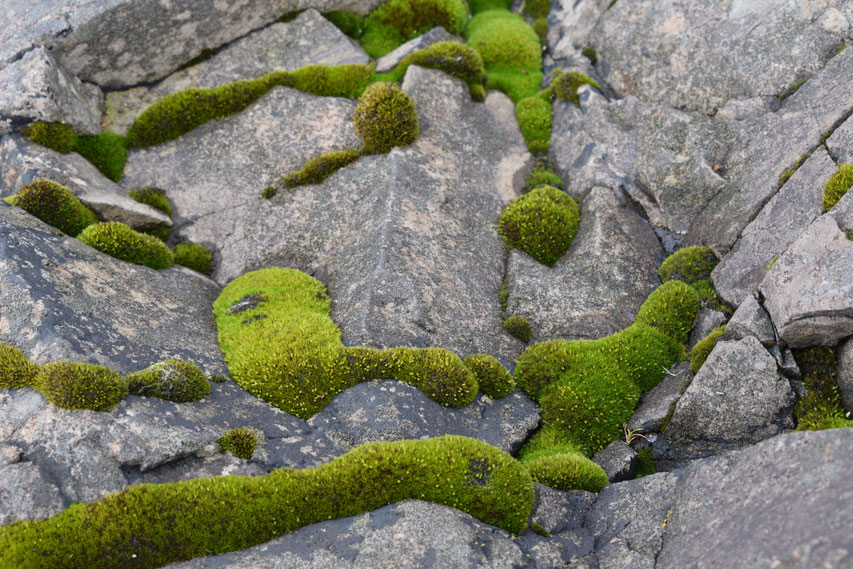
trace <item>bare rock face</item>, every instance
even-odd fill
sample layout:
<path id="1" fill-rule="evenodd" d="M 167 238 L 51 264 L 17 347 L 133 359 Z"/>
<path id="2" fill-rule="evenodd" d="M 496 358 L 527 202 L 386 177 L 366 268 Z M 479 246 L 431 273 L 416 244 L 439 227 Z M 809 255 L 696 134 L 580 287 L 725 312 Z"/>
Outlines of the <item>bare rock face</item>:
<path id="1" fill-rule="evenodd" d="M 577 51 L 590 44 L 590 35 L 613 0 L 560 0 L 552 11 L 549 20 L 548 45 L 553 59 L 563 59 L 569 57 L 573 52 Z"/>
<path id="2" fill-rule="evenodd" d="M 727 340 L 739 340 L 748 336 L 758 339 L 766 348 L 776 344 L 776 338 L 772 323 L 766 310 L 753 296 L 749 296 L 739 306 L 728 323 L 722 339 Z"/>
<path id="3" fill-rule="evenodd" d="M 839 163 L 848 163 L 853 162 L 853 115 L 838 128 L 833 133 L 825 142 L 831 156 Z"/>

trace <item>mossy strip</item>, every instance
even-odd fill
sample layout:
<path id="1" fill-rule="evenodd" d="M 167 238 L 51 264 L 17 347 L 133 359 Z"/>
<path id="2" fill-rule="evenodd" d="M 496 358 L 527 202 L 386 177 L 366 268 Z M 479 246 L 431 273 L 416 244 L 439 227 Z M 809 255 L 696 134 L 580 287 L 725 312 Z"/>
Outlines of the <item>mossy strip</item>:
<path id="1" fill-rule="evenodd" d="M 212 391 L 208 380 L 202 371 L 193 363 L 179 359 L 168 359 L 151 365 L 144 370 L 133 373 L 127 376 L 128 389 L 130 393 L 142 396 L 155 397 L 179 403 L 195 401 L 203 398 Z"/>
<path id="2" fill-rule="evenodd" d="M 162 269 L 170 267 L 174 262 L 174 254 L 161 240 L 153 236 L 135 231 L 125 224 L 118 222 L 106 222 L 89 226 L 77 236 L 81 241 L 102 252 L 121 260 L 150 267 L 156 269 Z"/>
<path id="3" fill-rule="evenodd" d="M 61 123 L 53 123 L 35 122 L 27 126 L 21 133 L 34 142 L 41 145 L 52 149 L 61 153 L 68 153 L 74 150 L 77 140 L 77 136 L 71 127 Z"/>
<path id="4" fill-rule="evenodd" d="M 483 84 L 486 74 L 483 61 L 479 53 L 467 45 L 451 41 L 435 43 L 428 47 L 410 54 L 405 57 L 388 73 L 376 75 L 375 79 L 396 82 L 401 80 L 410 66 L 415 65 L 427 68 L 440 70 L 449 75 L 465 81 L 469 86 L 473 99 L 482 100 L 480 93 L 483 89 Z"/>
<path id="5" fill-rule="evenodd" d="M 147 186 L 133 189 L 129 192 L 129 196 L 137 202 L 149 205 L 159 210 L 171 218 L 173 214 L 171 204 L 168 199 L 164 190 L 156 187 Z"/>
<path id="6" fill-rule="evenodd" d="M 698 373 L 700 369 L 710 354 L 725 331 L 725 324 L 713 330 L 705 337 L 698 342 L 696 344 L 691 351 L 690 356 L 690 371 L 694 373 Z"/>
<path id="7" fill-rule="evenodd" d="M 99 222 L 97 216 L 77 199 L 69 189 L 53 181 L 41 179 L 24 186 L 19 192 L 15 204 L 41 220 L 57 228 L 64 233 L 73 236 L 77 236 L 86 228 Z"/>
<path id="8" fill-rule="evenodd" d="M 23 387 L 35 387 L 37 378 L 39 371 L 39 366 L 31 361 L 19 350 L 15 347 L 0 343 L 0 388 L 5 389 L 15 389 Z"/>
<path id="9" fill-rule="evenodd" d="M 501 398 L 509 394 L 515 387 L 515 382 L 512 376 L 506 368 L 495 358 L 486 354 L 471 354 L 463 360 L 464 364 L 473 372 L 477 379 L 481 391 L 491 398 Z"/>
<path id="10" fill-rule="evenodd" d="M 519 316 L 512 316 L 504 320 L 503 328 L 505 332 L 525 343 L 529 342 L 531 338 L 531 327 L 529 322 L 526 318 Z"/>
<path id="11" fill-rule="evenodd" d="M 452 34 L 460 34 L 467 22 L 468 6 L 466 0 L 390 0 L 374 10 L 364 19 L 361 40 L 362 47 L 372 58 L 377 59 L 396 49 L 399 45 L 424 33 L 437 26 L 443 27 Z"/>
<path id="12" fill-rule="evenodd" d="M 311 159 L 300 169 L 283 176 L 280 183 L 286 188 L 293 188 L 304 185 L 320 183 L 339 169 L 348 165 L 363 155 L 362 150 L 355 148 L 350 148 L 328 152 Z"/>
<path id="13" fill-rule="evenodd" d="M 554 171 L 547 157 L 540 157 L 537 160 L 522 189 L 523 194 L 541 186 L 552 186 L 560 189 L 564 189 L 563 180 Z"/>
<path id="14" fill-rule="evenodd" d="M 827 180 L 824 188 L 822 200 L 822 211 L 827 212 L 832 209 L 835 205 L 853 185 L 853 163 L 839 164 L 838 170 Z"/>
<path id="15" fill-rule="evenodd" d="M 516 106 L 516 114 L 519 126 L 529 151 L 534 154 L 548 154 L 552 123 L 552 107 L 551 102 L 540 97 L 535 96 L 522 99 Z"/>
<path id="16" fill-rule="evenodd" d="M 128 147 L 127 140 L 123 136 L 108 132 L 102 132 L 101 135 L 78 137 L 74 150 L 94 165 L 101 173 L 114 182 L 119 182 L 122 177 L 127 155 Z"/>
<path id="17" fill-rule="evenodd" d="M 85 363 L 58 361 L 41 366 L 36 381 L 36 387 L 48 401 L 59 407 L 70 409 L 88 409 L 98 411 L 108 411 L 128 394 L 128 385 L 124 378 L 117 373 L 103 366 Z"/>

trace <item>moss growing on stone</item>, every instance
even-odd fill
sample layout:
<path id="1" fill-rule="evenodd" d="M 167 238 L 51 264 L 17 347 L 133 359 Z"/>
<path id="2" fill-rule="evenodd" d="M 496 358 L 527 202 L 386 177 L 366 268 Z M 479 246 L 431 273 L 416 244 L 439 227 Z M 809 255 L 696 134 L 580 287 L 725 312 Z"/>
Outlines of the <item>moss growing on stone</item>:
<path id="1" fill-rule="evenodd" d="M 704 338 L 698 342 L 696 344 L 691 351 L 690 356 L 690 371 L 694 374 L 698 372 L 725 331 L 725 324 L 713 330 Z"/>
<path id="2" fill-rule="evenodd" d="M 352 12 L 344 10 L 335 10 L 322 15 L 346 35 L 357 40 L 361 37 L 363 25 L 361 17 Z"/>
<path id="3" fill-rule="evenodd" d="M 656 473 L 656 469 L 653 457 L 651 445 L 638 450 L 638 459 L 635 477 L 640 478 Z"/>
<path id="4" fill-rule="evenodd" d="M 600 91 L 601 87 L 596 81 L 584 74 L 576 71 L 571 71 L 565 72 L 557 68 L 554 73 L 554 77 L 550 87 L 542 92 L 542 95 L 550 100 L 557 99 L 574 103 L 575 105 L 579 105 L 579 101 L 577 91 L 583 85 L 588 84 Z"/>
<path id="5" fill-rule="evenodd" d="M 552 107 L 550 102 L 540 97 L 536 96 L 523 99 L 516 106 L 516 114 L 519 126 L 529 151 L 534 154 L 547 154 L 549 147 L 552 122 Z"/>
<path id="6" fill-rule="evenodd" d="M 97 216 L 77 199 L 69 189 L 53 181 L 41 179 L 24 186 L 17 195 L 16 205 L 43 221 L 57 228 L 68 235 L 77 236 L 86 228 L 98 222 Z"/>
<path id="7" fill-rule="evenodd" d="M 413 100 L 393 82 L 381 82 L 370 85 L 363 93 L 353 114 L 353 120 L 356 131 L 363 141 L 365 151 L 372 153 L 386 153 L 396 146 L 403 146 L 413 143 L 417 138 L 419 130 L 417 113 Z"/>
<path id="8" fill-rule="evenodd" d="M 19 350 L 15 347 L 0 343 L 0 389 L 15 389 L 23 387 L 35 387 L 39 370 L 39 366 L 32 362 Z"/>
<path id="9" fill-rule="evenodd" d="M 548 16 L 551 5 L 551 0 L 525 0 L 523 6 L 523 11 L 527 14 L 534 18 L 543 18 Z"/>
<path id="10" fill-rule="evenodd" d="M 448 436 L 427 440 L 365 444 L 322 466 L 304 470 L 284 468 L 260 477 L 236 476 L 205 478 L 172 483 L 136 485 L 92 503 L 79 503 L 48 520 L 17 522 L 0 527 L 0 566 L 12 569 L 35 569 L 63 567 L 69 569 L 154 568 L 197 557 L 245 549 L 311 523 L 356 515 L 407 499 L 420 499 L 460 509 L 485 522 L 515 533 L 524 530 L 534 502 L 534 489 L 529 474 L 514 458 L 489 445 L 466 437 Z"/>
<path id="11" fill-rule="evenodd" d="M 515 382 L 512 376 L 506 368 L 495 358 L 486 354 L 471 354 L 463 360 L 464 364 L 473 372 L 477 379 L 481 391 L 488 396 L 494 399 L 501 398 L 509 394 L 515 387 Z"/>
<path id="12" fill-rule="evenodd" d="M 98 411 L 108 411 L 128 394 L 128 383 L 117 373 L 103 366 L 86 363 L 59 361 L 41 366 L 36 381 L 37 388 L 48 401 L 59 407 L 70 409 L 88 409 Z"/>
<path id="13" fill-rule="evenodd" d="M 375 80 L 394 81 L 400 81 L 404 76 L 408 68 L 412 65 L 416 65 L 427 68 L 440 70 L 447 74 L 465 81 L 468 85 L 474 100 L 482 100 L 483 82 L 486 76 L 483 60 L 477 52 L 467 45 L 456 42 L 438 42 L 426 48 L 410 54 L 403 58 L 397 66 L 390 72 L 376 75 Z"/>
<path id="14" fill-rule="evenodd" d="M 686 287 L 679 281 L 669 281 L 664 283 L 649 295 L 646 301 L 641 305 L 635 320 L 635 325 L 645 325 L 660 331 L 667 335 L 679 345 L 685 344 L 692 327 L 693 320 L 699 308 L 698 295 L 694 289 Z M 684 315 L 691 315 L 689 319 Z"/>
<path id="15" fill-rule="evenodd" d="M 123 173 L 128 147 L 126 139 L 120 135 L 108 132 L 104 132 L 95 136 L 78 137 L 74 150 L 80 154 L 90 162 L 108 178 L 115 182 L 119 182 Z"/>
<path id="16" fill-rule="evenodd" d="M 834 206 L 853 185 L 853 164 L 840 164 L 837 171 L 827 181 L 824 188 L 822 203 L 822 211 L 827 212 Z"/>
<path id="17" fill-rule="evenodd" d="M 549 27 L 548 21 L 546 17 L 536 18 L 532 26 L 532 28 L 536 34 L 539 40 L 540 44 L 543 48 L 547 46 L 547 35 Z"/>
<path id="18" fill-rule="evenodd" d="M 518 316 L 512 316 L 512 317 L 505 319 L 503 326 L 505 332 L 525 343 L 529 342 L 531 338 L 531 327 L 528 320 L 526 318 Z"/>
<path id="19" fill-rule="evenodd" d="M 163 189 L 149 186 L 132 189 L 128 195 L 137 202 L 149 205 L 159 210 L 171 218 L 173 214 L 171 205 Z"/>
<path id="20" fill-rule="evenodd" d="M 203 398 L 211 392 L 210 385 L 204 373 L 193 363 L 178 359 L 170 359 L 153 364 L 144 370 L 127 375 L 128 390 L 132 394 L 150 397 L 155 397 L 179 403 L 195 401 Z"/>
<path id="21" fill-rule="evenodd" d="M 249 460 L 253 457 L 258 440 L 258 435 L 250 429 L 246 428 L 237 428 L 229 431 L 221 438 L 218 441 L 223 450 L 231 452 L 237 457 Z"/>
<path id="22" fill-rule="evenodd" d="M 550 532 L 543 526 L 537 523 L 531 523 L 530 526 L 531 531 L 543 537 L 550 537 Z"/>
<path id="23" fill-rule="evenodd" d="M 541 186 L 552 186 L 563 190 L 563 181 L 554 171 L 547 157 L 540 157 L 536 162 L 522 189 L 523 194 Z"/>
<path id="24" fill-rule="evenodd" d="M 508 248 L 516 248 L 528 254 L 542 264 L 553 266 L 569 248 L 576 232 L 579 221 L 579 209 L 575 201 L 564 192 L 551 186 L 541 186 L 514 200 L 503 210 L 499 222 L 499 230 Z"/>
<path id="25" fill-rule="evenodd" d="M 781 188 L 798 170 L 806 160 L 813 153 L 809 152 L 800 156 L 796 162 L 793 167 L 785 171 L 781 174 L 779 179 L 777 183 L 777 187 Z"/>
<path id="26" fill-rule="evenodd" d="M 588 45 L 582 48 L 582 55 L 588 59 L 593 66 L 597 64 L 598 59 L 597 57 L 597 53 L 594 47 L 590 45 Z"/>
<path id="27" fill-rule="evenodd" d="M 853 423 L 841 405 L 837 379 L 835 350 L 823 347 L 794 350 L 795 360 L 802 374 L 806 395 L 799 398 L 794 408 L 794 416 L 797 421 L 797 430 L 822 430 L 832 428 L 853 427 Z"/>
<path id="28" fill-rule="evenodd" d="M 609 483 L 608 477 L 602 468 L 579 452 L 543 452 L 527 454 L 524 463 L 527 467 L 532 479 L 537 482 L 562 490 L 583 490 L 593 492 L 598 492 Z"/>
<path id="29" fill-rule="evenodd" d="M 119 259 L 157 269 L 169 268 L 174 262 L 174 254 L 161 240 L 153 236 L 135 231 L 125 224 L 118 222 L 106 222 L 88 226 L 78 237 L 81 241 L 102 252 Z"/>
<path id="30" fill-rule="evenodd" d="M 374 59 L 381 57 L 394 50 L 403 43 L 420 35 L 437 26 L 443 27 L 452 34 L 460 34 L 467 20 L 468 6 L 466 0 L 389 0 L 369 14 L 365 19 L 361 39 L 361 44 L 365 51 Z"/>
<path id="31" fill-rule="evenodd" d="M 286 188 L 293 188 L 303 185 L 320 183 L 333 173 L 353 162 L 363 155 L 362 151 L 356 147 L 329 152 L 311 159 L 299 170 L 289 173 L 282 177 L 281 184 Z"/>
<path id="32" fill-rule="evenodd" d="M 509 10 L 512 4 L 512 0 L 469 0 L 468 4 L 469 4 L 471 14 L 476 15 L 482 12 L 493 10 Z"/>
<path id="33" fill-rule="evenodd" d="M 202 274 L 208 275 L 212 273 L 214 269 L 214 264 L 211 251 L 205 246 L 201 244 L 189 241 L 185 241 L 177 245 L 174 254 L 174 263 L 191 269 Z"/>
<path id="34" fill-rule="evenodd" d="M 74 150 L 77 140 L 77 136 L 71 127 L 60 123 L 51 123 L 37 122 L 31 124 L 21 132 L 22 134 L 36 143 L 62 153 L 68 153 Z"/>
<path id="35" fill-rule="evenodd" d="M 690 284 L 699 294 L 701 299 L 712 309 L 728 312 L 728 309 L 717 300 L 717 295 L 711 280 L 711 273 L 719 261 L 715 253 L 709 248 L 701 246 L 691 246 L 679 250 L 670 255 L 662 264 L 659 270 L 659 275 L 662 281 L 679 280 Z"/>

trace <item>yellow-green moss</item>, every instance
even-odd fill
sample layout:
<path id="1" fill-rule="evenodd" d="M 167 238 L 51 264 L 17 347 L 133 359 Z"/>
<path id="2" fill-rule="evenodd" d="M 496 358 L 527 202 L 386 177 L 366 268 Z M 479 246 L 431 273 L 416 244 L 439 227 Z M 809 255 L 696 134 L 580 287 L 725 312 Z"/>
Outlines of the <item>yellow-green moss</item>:
<path id="1" fill-rule="evenodd" d="M 85 158 L 101 171 L 106 177 L 115 182 L 119 182 L 122 176 L 128 148 L 127 140 L 123 136 L 108 132 L 102 132 L 101 135 L 78 137 L 74 150 Z"/>
<path id="2" fill-rule="evenodd" d="M 39 367 L 28 359 L 22 352 L 15 347 L 0 343 L 0 389 L 14 389 L 24 387 L 34 387 L 36 384 L 36 380 L 39 371 Z"/>
<path id="3" fill-rule="evenodd" d="M 824 188 L 822 200 L 822 211 L 827 212 L 838 202 L 853 184 L 853 164 L 840 164 L 837 171 L 827 180 Z"/>
<path id="4" fill-rule="evenodd" d="M 136 395 L 159 398 L 175 402 L 189 402 L 201 399 L 211 392 L 209 381 L 201 370 L 193 363 L 179 359 L 168 359 L 151 365 L 144 370 L 127 375 L 127 380 L 129 392 Z"/>
<path id="5" fill-rule="evenodd" d="M 118 222 L 106 222 L 89 226 L 77 236 L 81 241 L 102 252 L 119 259 L 157 269 L 169 268 L 174 262 L 174 254 L 161 240 L 153 236 L 135 231 L 125 224 Z"/>
<path id="6" fill-rule="evenodd" d="M 212 273 L 214 269 L 214 264 L 211 251 L 205 246 L 201 244 L 189 241 L 185 241 L 177 245 L 174 254 L 174 263 L 189 268 L 203 274 L 208 275 Z"/>
<path id="7" fill-rule="evenodd" d="M 335 10 L 322 15 L 345 34 L 350 37 L 357 40 L 361 37 L 363 27 L 362 18 L 356 14 L 352 12 L 344 10 Z"/>
<path id="8" fill-rule="evenodd" d="M 128 383 L 117 373 L 103 366 L 85 363 L 59 361 L 41 366 L 36 381 L 37 388 L 48 401 L 59 407 L 70 409 L 88 409 L 98 411 L 106 411 L 113 407 L 128 394 Z"/>
<path id="9" fill-rule="evenodd" d="M 511 316 L 513 317 L 506 318 L 503 325 L 504 331 L 525 343 L 529 342 L 531 338 L 531 327 L 529 322 L 526 318 L 519 316 Z"/>
<path id="10" fill-rule="evenodd" d="M 466 0 L 390 0 L 377 8 L 364 19 L 361 37 L 361 45 L 372 58 L 377 59 L 396 49 L 403 43 L 420 35 L 437 26 L 443 27 L 452 34 L 460 34 L 467 20 L 468 6 Z"/>
<path id="11" fill-rule="evenodd" d="M 690 369 L 692 373 L 697 373 L 708 357 L 725 331 L 725 324 L 713 330 L 704 338 L 698 342 L 696 344 L 691 351 L 690 356 Z"/>
<path id="12" fill-rule="evenodd" d="M 503 210 L 499 222 L 499 230 L 506 243 L 508 248 L 516 248 L 528 254 L 539 262 L 552 267 L 569 248 L 576 232 L 579 221 L 579 209 L 575 201 L 563 191 L 550 186 L 541 186 L 514 200 Z"/>
<path id="13" fill-rule="evenodd" d="M 512 376 L 506 368 L 495 358 L 486 354 L 471 354 L 463 360 L 464 364 L 473 372 L 477 379 L 481 391 L 485 394 L 494 399 L 503 397 L 509 394 L 515 387 L 515 382 Z"/>
<path id="14" fill-rule="evenodd" d="M 795 360 L 802 374 L 806 395 L 799 398 L 794 408 L 794 416 L 797 421 L 797 430 L 820 430 L 834 428 L 853 427 L 853 422 L 841 406 L 837 380 L 836 363 L 836 355 L 834 350 L 822 347 L 794 350 Z"/>
<path id="15" fill-rule="evenodd" d="M 371 85 L 364 91 L 353 114 L 353 121 L 356 131 L 363 140 L 365 151 L 372 153 L 386 153 L 396 146 L 404 146 L 410 144 L 416 140 L 419 132 L 418 117 L 413 100 L 393 82 L 379 82 Z"/>
<path id="16" fill-rule="evenodd" d="M 588 45 L 582 48 L 582 55 L 588 59 L 593 66 L 597 64 L 598 59 L 597 57 L 597 53 L 595 49 L 592 45 Z"/>
<path id="17" fill-rule="evenodd" d="M 410 54 L 403 58 L 391 72 L 375 75 L 375 80 L 392 81 L 400 81 L 404 76 L 409 66 L 416 65 L 427 68 L 440 70 L 447 74 L 465 81 L 469 86 L 473 100 L 482 100 L 481 92 L 486 75 L 483 61 L 479 53 L 467 45 L 451 41 L 446 42 L 438 42 L 426 48 Z"/>
<path id="18" fill-rule="evenodd" d="M 171 218 L 173 214 L 171 205 L 163 189 L 149 186 L 138 188 L 133 189 L 129 192 L 129 196 L 137 202 L 149 205 L 159 210 Z"/>
<path id="19" fill-rule="evenodd" d="M 523 194 L 541 186 L 552 186 L 563 190 L 563 181 L 554 171 L 547 157 L 540 157 L 536 162 L 522 189 Z"/>
<path id="20" fill-rule="evenodd" d="M 538 96 L 522 99 L 516 106 L 516 118 L 529 151 L 534 154 L 547 154 L 549 147 L 552 122 L 552 107 L 550 102 Z"/>
<path id="21" fill-rule="evenodd" d="M 55 182 L 41 179 L 33 182 L 23 187 L 17 195 L 16 205 L 43 221 L 57 228 L 68 235 L 77 236 L 86 228 L 98 222 L 97 216 L 77 199 L 69 189 Z"/>
<path id="22" fill-rule="evenodd" d="M 250 429 L 246 428 L 237 428 L 229 431 L 221 438 L 218 441 L 223 450 L 230 452 L 239 458 L 247 459 L 248 460 L 252 458 L 258 441 L 258 435 Z"/>
<path id="23" fill-rule="evenodd" d="M 587 84 L 601 91 L 601 87 L 596 81 L 584 74 L 576 71 L 571 71 L 565 72 L 557 68 L 554 72 L 554 77 L 551 86 L 547 89 L 543 91 L 540 95 L 550 100 L 557 99 L 571 102 L 579 106 L 579 102 L 577 91 L 582 85 Z"/>
<path id="24" fill-rule="evenodd" d="M 71 127 L 60 123 L 51 123 L 37 122 L 31 124 L 22 131 L 22 134 L 36 143 L 62 153 L 68 153 L 72 151 L 77 143 L 77 136 Z"/>
<path id="25" fill-rule="evenodd" d="M 329 152 L 311 159 L 300 169 L 282 177 L 281 184 L 286 188 L 293 188 L 303 185 L 320 183 L 333 173 L 358 159 L 364 154 L 357 147 Z"/>

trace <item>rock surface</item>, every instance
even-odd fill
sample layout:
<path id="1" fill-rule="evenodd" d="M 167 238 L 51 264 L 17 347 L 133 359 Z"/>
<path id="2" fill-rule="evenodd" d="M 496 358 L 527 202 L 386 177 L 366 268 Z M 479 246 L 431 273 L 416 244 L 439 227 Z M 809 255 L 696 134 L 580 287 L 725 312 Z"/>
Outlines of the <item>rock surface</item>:
<path id="1" fill-rule="evenodd" d="M 830 154 L 837 163 L 849 163 L 853 162 L 853 116 L 850 116 L 841 126 L 837 128 L 825 142 L 827 148 Z"/>
<path id="2" fill-rule="evenodd" d="M 777 341 L 771 320 L 767 312 L 753 296 L 748 296 L 740 305 L 727 324 L 722 340 L 739 340 L 748 336 L 756 338 L 766 347 L 774 346 Z"/>
<path id="3" fill-rule="evenodd" d="M 853 338 L 846 340 L 839 345 L 837 353 L 837 364 L 836 371 L 841 403 L 846 412 L 853 414 Z"/>
<path id="4" fill-rule="evenodd" d="M 699 312 L 692 330 L 691 330 L 686 348 L 689 353 L 697 343 L 703 339 L 714 330 L 722 325 L 726 322 L 726 315 L 721 312 L 704 307 L 699 310 Z"/>
<path id="5" fill-rule="evenodd" d="M 593 462 L 602 467 L 611 483 L 625 481 L 633 478 L 636 471 L 638 460 L 638 454 L 631 446 L 624 441 L 614 441 L 606 447 L 595 454 L 592 458 Z"/>
<path id="6" fill-rule="evenodd" d="M 674 406 L 692 379 L 687 362 L 680 362 L 675 364 L 657 385 L 643 394 L 637 407 L 627 425 L 630 430 L 638 430 L 643 434 L 655 433 L 659 432 L 667 418 L 671 416 Z"/>
<path id="7" fill-rule="evenodd" d="M 612 2 L 612 0 L 558 0 L 557 7 L 553 9 L 549 19 L 548 43 L 551 55 L 555 59 L 563 59 L 570 56 L 575 52 L 590 44 L 590 35 L 604 13 Z"/>

